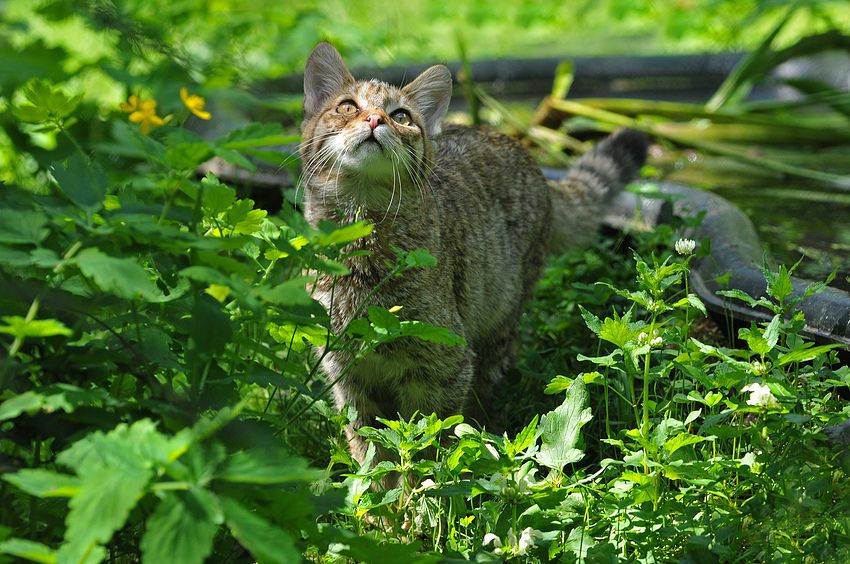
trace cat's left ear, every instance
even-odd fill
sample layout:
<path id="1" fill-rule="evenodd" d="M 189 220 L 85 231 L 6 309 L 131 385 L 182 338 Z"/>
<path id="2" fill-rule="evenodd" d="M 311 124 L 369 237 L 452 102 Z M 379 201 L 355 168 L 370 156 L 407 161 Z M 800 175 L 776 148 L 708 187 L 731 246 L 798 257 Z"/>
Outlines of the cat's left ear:
<path id="1" fill-rule="evenodd" d="M 431 67 L 418 76 L 414 81 L 403 88 L 402 92 L 411 98 L 414 105 L 425 119 L 425 125 L 428 135 L 432 137 L 440 134 L 442 122 L 447 112 L 452 92 L 452 80 L 451 73 L 445 65 L 436 65 Z"/>
<path id="2" fill-rule="evenodd" d="M 317 45 L 310 54 L 306 64 L 304 79 L 304 97 L 303 106 L 305 114 L 308 118 L 321 110 L 327 100 L 343 88 L 354 84 L 355 80 L 348 70 L 339 52 L 330 43 L 324 42 Z"/>

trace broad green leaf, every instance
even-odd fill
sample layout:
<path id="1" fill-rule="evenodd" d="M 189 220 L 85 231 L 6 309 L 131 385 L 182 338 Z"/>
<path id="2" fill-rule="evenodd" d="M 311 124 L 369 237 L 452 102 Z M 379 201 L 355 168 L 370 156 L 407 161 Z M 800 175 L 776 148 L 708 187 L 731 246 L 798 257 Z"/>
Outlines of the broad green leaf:
<path id="1" fill-rule="evenodd" d="M 213 538 L 223 517 L 211 493 L 196 487 L 190 487 L 187 491 L 163 492 L 161 501 L 146 523 L 146 531 L 139 545 L 143 562 L 161 564 L 202 564 L 213 550 Z"/>
<path id="2" fill-rule="evenodd" d="M 34 469 L 23 469 L 13 474 L 4 474 L 3 479 L 29 494 L 40 497 L 74 497 L 80 490 L 82 483 L 78 477 L 65 474 L 61 474 L 44 469 L 38 468 Z"/>
<path id="3" fill-rule="evenodd" d="M 541 430 L 542 444 L 536 458 L 542 464 L 548 467 L 560 470 L 567 464 L 576 462 L 584 458 L 584 453 L 580 448 L 582 443 L 580 431 L 582 426 L 592 419 L 591 410 L 588 406 L 589 396 L 582 378 L 575 378 L 567 391 L 565 399 L 561 406 L 543 416 L 540 424 Z"/>
<path id="4" fill-rule="evenodd" d="M 317 238 L 317 243 L 322 246 L 328 246 L 336 244 L 346 244 L 361 238 L 373 231 L 373 225 L 362 222 L 358 222 L 353 224 L 348 225 L 338 228 L 331 232 L 320 234 Z"/>
<path id="5" fill-rule="evenodd" d="M 0 421 L 16 418 L 22 413 L 41 409 L 44 403 L 44 396 L 32 391 L 28 391 L 8 399 L 0 405 Z"/>
<path id="6" fill-rule="evenodd" d="M 81 95 L 71 97 L 64 93 L 62 89 L 41 78 L 34 78 L 27 83 L 22 89 L 23 96 L 34 106 L 45 111 L 53 117 L 62 118 L 66 117 L 74 111 L 82 99 Z"/>
<path id="7" fill-rule="evenodd" d="M 230 482 L 258 484 L 268 485 L 317 480 L 322 476 L 322 472 L 308 467 L 307 461 L 292 455 L 281 449 L 267 449 L 263 450 L 253 450 L 237 452 L 229 456 L 220 467 L 214 478 Z"/>
<path id="8" fill-rule="evenodd" d="M 104 292 L 123 298 L 132 300 L 139 296 L 146 299 L 153 299 L 161 297 L 162 293 L 151 279 L 151 274 L 139 265 L 135 260 L 128 258 L 117 258 L 106 254 L 95 248 L 85 248 L 72 259 L 72 263 L 76 264 L 80 271 Z"/>
<path id="9" fill-rule="evenodd" d="M 106 468 L 116 468 L 131 471 L 149 467 L 156 462 L 167 463 L 170 451 L 170 439 L 157 431 L 155 423 L 148 419 L 142 419 L 129 426 L 123 422 L 107 433 L 96 431 L 87 435 L 57 455 L 57 462 L 76 471 L 80 476 L 85 477 Z"/>
<path id="10" fill-rule="evenodd" d="M 250 511 L 234 500 L 224 497 L 220 497 L 219 502 L 224 512 L 226 523 L 234 536 L 251 554 L 261 564 L 288 564 L 301 561 L 302 557 L 290 533 L 277 527 Z"/>
<path id="11" fill-rule="evenodd" d="M 680 448 L 690 445 L 696 444 L 705 440 L 705 438 L 685 432 L 681 432 L 674 437 L 665 442 L 663 448 L 671 454 Z"/>
<path id="12" fill-rule="evenodd" d="M 780 356 L 774 364 L 776 366 L 783 366 L 787 364 L 798 362 L 805 362 L 827 353 L 831 350 L 841 347 L 841 344 L 833 344 L 807 348 L 796 349 L 786 354 Z M 1 411 L 3 406 L 0 406 Z"/>
<path id="13" fill-rule="evenodd" d="M 41 244 L 51 232 L 47 227 L 48 219 L 44 214 L 31 210 L 19 210 L 3 207 L 0 211 L 0 243 L 15 244 Z"/>
<path id="14" fill-rule="evenodd" d="M 270 322 L 267 327 L 269 333 L 276 342 L 289 346 L 294 350 L 300 352 L 306 348 L 305 340 L 315 346 L 323 346 L 327 344 L 329 335 L 328 330 L 319 326 L 311 325 L 293 325 L 291 324 L 279 325 Z"/>
<path id="15" fill-rule="evenodd" d="M 102 208 L 105 200 L 108 177 L 100 165 L 94 161 L 86 162 L 85 158 L 78 153 L 74 153 L 68 160 L 66 165 L 59 164 L 52 167 L 51 172 L 65 196 L 88 214 L 96 213 Z"/>
<path id="16" fill-rule="evenodd" d="M 403 321 L 401 324 L 401 334 L 404 336 L 416 337 L 424 340 L 453 346 L 456 345 L 467 345 L 466 341 L 461 337 L 444 328 L 438 327 L 419 321 Z"/>
<path id="17" fill-rule="evenodd" d="M 95 542 L 73 541 L 63 543 L 56 552 L 56 560 L 57 564 L 100 564 L 106 557 L 106 549 Z"/>
<path id="18" fill-rule="evenodd" d="M 210 158 L 212 150 L 209 144 L 205 142 L 196 142 L 192 143 L 182 143 L 170 147 L 166 152 L 165 158 L 167 163 L 172 167 L 178 170 L 194 170 L 202 163 Z"/>
<path id="19" fill-rule="evenodd" d="M 120 468 L 113 467 L 102 469 L 83 478 L 79 492 L 69 502 L 69 512 L 66 518 L 66 541 L 88 543 L 95 541 L 104 544 L 110 540 L 114 532 L 122 527 L 153 475 L 152 470 L 140 468 Z"/>
<path id="20" fill-rule="evenodd" d="M 60 336 L 69 336 L 74 333 L 60 321 L 54 319 L 38 320 L 32 320 L 28 321 L 24 318 L 19 316 L 2 316 L 2 321 L 8 325 L 0 326 L 0 333 L 6 333 L 18 338 Z"/>
<path id="21" fill-rule="evenodd" d="M 53 551 L 48 547 L 40 543 L 18 538 L 10 538 L 0 543 L 0 554 L 5 554 L 25 559 L 42 564 L 56 564 L 57 560 Z"/>
<path id="22" fill-rule="evenodd" d="M 628 342 L 633 340 L 636 336 L 633 331 L 629 328 L 628 323 L 623 319 L 606 318 L 602 323 L 602 327 L 599 333 L 599 338 L 610 342 L 621 348 L 625 346 Z"/>
<path id="23" fill-rule="evenodd" d="M 259 299 L 274 305 L 283 307 L 300 306 L 308 306 L 313 304 L 314 300 L 304 288 L 310 280 L 304 277 L 300 277 L 284 281 L 284 282 L 273 286 L 263 285 L 252 288 L 251 294 Z"/>
<path id="24" fill-rule="evenodd" d="M 236 200 L 236 194 L 235 190 L 225 185 L 220 183 L 212 173 L 208 173 L 206 177 L 201 181 L 204 188 L 203 195 L 203 206 L 206 212 L 212 216 L 216 216 L 229 208 Z"/>
<path id="25" fill-rule="evenodd" d="M 234 233 L 248 235 L 260 231 L 262 228 L 262 224 L 268 213 L 266 210 L 260 209 L 252 209 L 244 217 L 234 224 L 233 229 Z"/>
<path id="26" fill-rule="evenodd" d="M 367 309 L 369 319 L 373 326 L 379 329 L 382 329 L 389 333 L 398 333 L 401 329 L 401 324 L 397 316 L 393 313 L 384 308 L 376 306 L 369 306 Z"/>
<path id="27" fill-rule="evenodd" d="M 404 255 L 404 263 L 408 268 L 417 267 L 432 267 L 437 265 L 437 259 L 426 249 L 416 249 Z"/>

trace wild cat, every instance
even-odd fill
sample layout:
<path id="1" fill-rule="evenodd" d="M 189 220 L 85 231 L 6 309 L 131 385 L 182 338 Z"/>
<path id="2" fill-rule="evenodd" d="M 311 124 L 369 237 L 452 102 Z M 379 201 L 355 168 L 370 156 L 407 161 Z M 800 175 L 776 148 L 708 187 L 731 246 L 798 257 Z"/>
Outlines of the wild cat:
<path id="1" fill-rule="evenodd" d="M 559 252 L 588 241 L 604 213 L 606 203 L 635 175 L 645 160 L 648 141 L 644 134 L 630 130 L 618 131 L 581 158 L 561 182 L 548 182 L 528 152 L 515 139 L 486 128 L 443 126 L 452 91 L 451 73 L 443 64 L 431 67 L 401 89 L 376 80 L 355 81 L 335 47 L 322 42 L 311 52 L 305 70 L 301 155 L 303 165 L 304 213 L 311 225 L 327 219 L 342 224 L 364 219 L 375 224 L 371 234 L 352 244 L 349 250 L 371 251 L 344 260 L 351 274 L 337 277 L 321 276 L 316 283 L 315 294 L 328 310 L 335 334 L 344 330 L 362 303 L 389 308 L 401 306 L 397 316 L 445 328 L 465 339 L 466 345 L 451 346 L 410 337 L 380 346 L 345 373 L 354 356 L 347 350 L 331 350 L 324 355 L 322 365 L 339 407 L 351 402 L 357 409 L 357 418 L 347 430 L 351 453 L 362 465 L 368 447 L 355 429 L 375 425 L 375 418 L 409 418 L 416 412 L 444 417 L 460 413 L 480 419 L 503 375 L 515 362 L 515 346 L 523 303 L 531 296 L 542 273 L 547 252 Z M 403 250 L 427 249 L 438 260 L 435 267 L 416 268 L 390 280 L 369 296 L 397 260 L 396 248 Z M 387 459 L 388 453 L 378 449 L 375 461 Z"/>

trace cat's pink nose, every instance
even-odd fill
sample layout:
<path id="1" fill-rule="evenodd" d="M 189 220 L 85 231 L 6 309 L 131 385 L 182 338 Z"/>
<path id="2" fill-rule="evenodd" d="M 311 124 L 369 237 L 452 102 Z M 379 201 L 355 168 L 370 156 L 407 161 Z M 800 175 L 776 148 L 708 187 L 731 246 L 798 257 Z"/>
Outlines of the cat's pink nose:
<path id="1" fill-rule="evenodd" d="M 370 113 L 366 116 L 366 120 L 371 128 L 373 131 L 376 127 L 384 122 L 383 118 L 380 114 L 376 113 Z"/>

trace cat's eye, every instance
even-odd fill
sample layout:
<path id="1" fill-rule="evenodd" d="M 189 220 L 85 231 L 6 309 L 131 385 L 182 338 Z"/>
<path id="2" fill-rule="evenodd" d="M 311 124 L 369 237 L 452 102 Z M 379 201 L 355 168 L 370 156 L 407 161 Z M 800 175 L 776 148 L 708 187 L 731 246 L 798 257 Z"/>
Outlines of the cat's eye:
<path id="1" fill-rule="evenodd" d="M 348 100 L 341 103 L 337 108 L 337 112 L 343 115 L 349 116 L 354 115 L 360 111 L 356 104 L 352 101 Z"/>
<path id="2" fill-rule="evenodd" d="M 396 122 L 404 126 L 409 126 L 413 124 L 411 115 L 408 111 L 401 109 L 392 113 L 390 117 Z"/>

